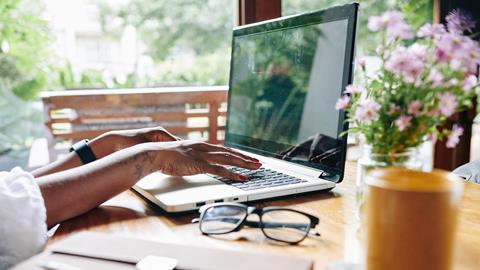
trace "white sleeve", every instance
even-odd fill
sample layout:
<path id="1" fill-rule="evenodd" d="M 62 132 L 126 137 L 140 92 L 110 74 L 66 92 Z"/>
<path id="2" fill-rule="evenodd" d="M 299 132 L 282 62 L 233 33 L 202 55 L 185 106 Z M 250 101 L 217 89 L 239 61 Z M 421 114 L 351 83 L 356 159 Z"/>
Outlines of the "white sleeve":
<path id="1" fill-rule="evenodd" d="M 48 239 L 47 233 L 46 216 L 46 211 L 41 193 L 39 187 L 30 173 L 26 172 L 19 168 L 15 168 L 9 172 L 0 172 L 0 269 L 6 269 L 34 255 L 43 249 Z"/>

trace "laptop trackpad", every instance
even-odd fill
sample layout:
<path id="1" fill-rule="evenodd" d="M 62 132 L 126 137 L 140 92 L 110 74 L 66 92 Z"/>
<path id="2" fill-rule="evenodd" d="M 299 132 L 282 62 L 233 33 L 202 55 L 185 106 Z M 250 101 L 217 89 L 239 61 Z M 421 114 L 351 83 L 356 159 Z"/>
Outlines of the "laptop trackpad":
<path id="1" fill-rule="evenodd" d="M 163 203 L 169 205 L 181 204 L 191 202 L 205 201 L 239 195 L 245 192 L 241 190 L 226 184 L 209 176 L 204 174 L 180 177 L 174 176 L 170 176 L 159 173 L 154 173 L 147 176 L 140 181 L 136 185 L 154 196 Z"/>

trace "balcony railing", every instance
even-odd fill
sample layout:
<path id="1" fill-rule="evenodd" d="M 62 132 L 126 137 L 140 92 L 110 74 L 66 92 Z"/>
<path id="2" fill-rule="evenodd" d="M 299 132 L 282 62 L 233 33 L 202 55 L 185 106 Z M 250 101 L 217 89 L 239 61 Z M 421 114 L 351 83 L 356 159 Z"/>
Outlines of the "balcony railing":
<path id="1" fill-rule="evenodd" d="M 178 136 L 185 138 L 192 138 L 204 140 L 214 144 L 223 143 L 227 96 L 228 86 L 213 86 L 211 87 L 178 87 L 127 89 L 86 90 L 52 91 L 42 93 L 42 101 L 44 105 L 45 121 L 49 134 L 49 145 L 52 146 L 60 140 L 76 140 L 94 137 L 110 130 L 127 129 L 144 127 L 161 126 Z"/>

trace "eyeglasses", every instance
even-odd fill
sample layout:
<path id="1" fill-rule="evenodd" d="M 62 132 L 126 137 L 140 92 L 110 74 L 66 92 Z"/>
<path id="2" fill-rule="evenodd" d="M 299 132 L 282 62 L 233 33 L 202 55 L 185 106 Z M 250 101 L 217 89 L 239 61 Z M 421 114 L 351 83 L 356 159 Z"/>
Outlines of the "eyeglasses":
<path id="1" fill-rule="evenodd" d="M 320 236 L 320 234 L 315 232 L 309 232 L 319 224 L 319 218 L 303 212 L 291 209 L 280 207 L 271 207 L 259 208 L 251 207 L 238 203 L 214 203 L 216 204 L 205 205 L 199 209 L 200 217 L 191 221 L 195 223 L 198 222 L 200 230 L 204 235 L 216 235 L 229 233 L 239 231 L 246 225 L 250 227 L 260 228 L 265 236 L 270 239 L 291 244 L 296 244 L 302 241 L 309 235 Z M 252 214 L 257 214 L 259 217 L 259 221 L 250 221 L 246 218 Z"/>

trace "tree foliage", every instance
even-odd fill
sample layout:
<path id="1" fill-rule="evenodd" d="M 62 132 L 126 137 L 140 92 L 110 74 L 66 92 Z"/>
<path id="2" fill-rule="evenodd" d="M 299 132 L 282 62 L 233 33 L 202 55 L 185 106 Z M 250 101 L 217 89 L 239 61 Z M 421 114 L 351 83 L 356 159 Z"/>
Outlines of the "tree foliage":
<path id="1" fill-rule="evenodd" d="M 395 9 L 402 11 L 407 20 L 411 23 L 412 27 L 416 29 L 426 22 L 432 21 L 433 11 L 433 0 L 418 0 L 414 1 L 408 0 L 357 0 L 360 4 L 359 24 L 357 40 L 357 47 L 360 53 L 370 54 L 380 42 L 380 36 L 377 34 L 369 32 L 366 26 L 370 16 L 376 16 L 388 10 Z M 350 3 L 352 1 L 344 0 L 283 0 L 282 5 L 283 15 L 287 15 L 302 12 L 325 8 L 330 6 Z"/>
<path id="2" fill-rule="evenodd" d="M 2 0 L 0 3 L 0 80 L 5 84 L 19 97 L 26 99 L 31 99 L 35 98 L 37 93 L 44 88 L 47 82 L 49 44 L 51 40 L 46 22 L 40 17 L 43 8 L 40 1 L 30 0 Z"/>

